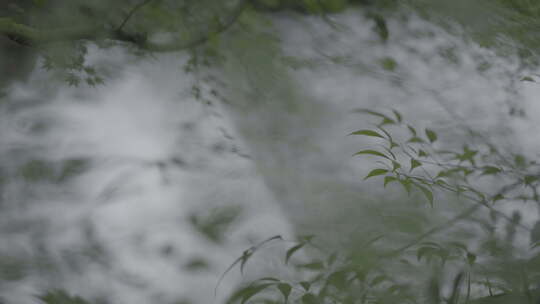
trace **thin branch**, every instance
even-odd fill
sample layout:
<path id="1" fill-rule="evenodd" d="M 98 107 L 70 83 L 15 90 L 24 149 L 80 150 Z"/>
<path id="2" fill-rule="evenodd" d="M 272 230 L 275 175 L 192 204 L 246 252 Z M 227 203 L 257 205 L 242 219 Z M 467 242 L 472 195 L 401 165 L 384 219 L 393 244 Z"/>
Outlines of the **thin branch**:
<path id="1" fill-rule="evenodd" d="M 132 17 L 137 11 L 148 4 L 154 0 L 146 0 L 142 2 L 133 7 L 128 13 L 126 17 L 119 26 L 118 25 L 117 31 L 121 31 L 122 29 L 125 25 Z"/>

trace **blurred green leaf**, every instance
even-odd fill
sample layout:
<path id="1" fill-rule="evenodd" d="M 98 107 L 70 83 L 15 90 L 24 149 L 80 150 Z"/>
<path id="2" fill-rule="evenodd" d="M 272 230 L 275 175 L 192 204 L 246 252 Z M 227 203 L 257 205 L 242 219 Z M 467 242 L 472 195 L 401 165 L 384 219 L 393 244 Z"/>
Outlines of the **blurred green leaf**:
<path id="1" fill-rule="evenodd" d="M 287 264 L 292 256 L 293 256 L 295 252 L 296 252 L 306 245 L 306 243 L 300 243 L 290 248 L 286 251 L 285 264 Z"/>
<path id="2" fill-rule="evenodd" d="M 365 154 L 369 155 L 373 155 L 383 157 L 389 159 L 390 159 L 389 157 L 380 152 L 373 150 L 363 150 L 354 154 L 353 156 Z"/>
<path id="3" fill-rule="evenodd" d="M 438 137 L 437 138 L 437 134 L 433 131 L 429 129 L 425 129 L 425 131 L 426 135 L 430 142 L 432 142 L 432 143 L 436 141 Z"/>
<path id="4" fill-rule="evenodd" d="M 375 169 L 371 171 L 364 179 L 365 180 L 371 177 L 387 174 L 386 173 L 389 171 L 385 169 Z"/>
<path id="5" fill-rule="evenodd" d="M 361 135 L 375 137 L 384 138 L 383 136 L 376 132 L 371 130 L 360 130 L 358 131 L 352 132 L 352 133 L 348 135 Z"/>

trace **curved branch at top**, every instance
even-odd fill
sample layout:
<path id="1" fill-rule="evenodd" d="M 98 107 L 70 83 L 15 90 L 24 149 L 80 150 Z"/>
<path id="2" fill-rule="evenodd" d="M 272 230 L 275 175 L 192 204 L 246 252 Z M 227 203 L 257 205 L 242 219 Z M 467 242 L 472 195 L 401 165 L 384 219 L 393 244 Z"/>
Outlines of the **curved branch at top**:
<path id="1" fill-rule="evenodd" d="M 0 33 L 9 37 L 14 41 L 22 45 L 31 46 L 39 46 L 57 42 L 65 42 L 81 40 L 91 40 L 108 39 L 132 44 L 141 49 L 153 52 L 170 52 L 179 51 L 199 46 L 205 43 L 213 36 L 223 33 L 232 26 L 236 22 L 248 5 L 249 0 L 239 0 L 236 6 L 234 7 L 226 20 L 215 25 L 215 27 L 191 39 L 185 40 L 177 40 L 166 43 L 156 43 L 149 41 L 142 33 L 129 33 L 122 30 L 122 27 L 136 10 L 132 10 L 128 16 L 117 29 L 108 29 L 100 24 L 58 29 L 52 29 L 42 30 L 23 24 L 18 23 L 10 18 L 0 17 Z M 137 9 L 150 2 L 145 0 Z"/>

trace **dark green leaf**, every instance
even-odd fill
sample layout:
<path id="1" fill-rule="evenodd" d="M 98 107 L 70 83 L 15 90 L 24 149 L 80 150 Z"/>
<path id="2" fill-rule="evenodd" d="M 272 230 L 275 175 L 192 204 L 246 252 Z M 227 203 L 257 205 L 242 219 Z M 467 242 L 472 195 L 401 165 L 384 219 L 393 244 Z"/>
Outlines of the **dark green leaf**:
<path id="1" fill-rule="evenodd" d="M 422 166 L 422 163 L 415 159 L 411 159 L 410 170 L 411 171 L 418 167 Z"/>
<path id="2" fill-rule="evenodd" d="M 316 297 L 316 296 L 310 293 L 307 293 L 302 296 L 301 300 L 303 304 L 318 304 L 319 302 Z"/>
<path id="3" fill-rule="evenodd" d="M 369 178 L 374 176 L 383 175 L 387 173 L 389 171 L 385 169 L 375 169 L 371 171 L 364 179 L 365 180 Z"/>
<path id="4" fill-rule="evenodd" d="M 501 172 L 501 169 L 496 167 L 490 166 L 486 166 L 482 168 L 484 169 L 483 170 L 482 175 L 490 175 L 497 174 Z"/>
<path id="5" fill-rule="evenodd" d="M 384 187 L 386 187 L 388 183 L 392 182 L 397 180 L 397 178 L 393 176 L 386 176 L 384 179 Z"/>
<path id="6" fill-rule="evenodd" d="M 303 264 L 298 265 L 299 268 L 303 268 L 311 270 L 319 270 L 324 268 L 324 264 L 322 262 L 318 261 L 314 262 Z"/>
<path id="7" fill-rule="evenodd" d="M 411 137 L 407 142 L 414 143 L 424 143 L 424 140 L 419 137 L 413 136 L 415 137 Z"/>
<path id="8" fill-rule="evenodd" d="M 352 132 L 352 133 L 348 135 L 359 135 L 370 136 L 375 137 L 384 138 L 383 136 L 376 132 L 371 130 L 360 130 L 358 131 Z"/>
<path id="9" fill-rule="evenodd" d="M 377 285 L 381 283 L 387 279 L 388 278 L 384 275 L 378 275 L 380 276 L 376 276 L 370 283 L 370 287 L 371 285 L 372 287 Z"/>
<path id="10" fill-rule="evenodd" d="M 285 264 L 287 264 L 290 259 L 293 255 L 293 254 L 299 250 L 306 245 L 304 244 L 306 243 L 301 243 L 294 246 L 287 250 L 285 260 Z"/>
<path id="11" fill-rule="evenodd" d="M 398 181 L 400 182 L 405 189 L 408 194 L 410 194 L 411 190 L 411 181 L 408 179 L 399 179 Z"/>
<path id="12" fill-rule="evenodd" d="M 424 195 L 428 200 L 431 206 L 433 207 L 433 194 L 431 190 L 426 187 L 416 184 L 415 184 L 417 188 L 419 188 Z"/>
<path id="13" fill-rule="evenodd" d="M 522 78 L 521 81 L 536 82 L 533 78 L 529 76 L 526 76 Z"/>
<path id="14" fill-rule="evenodd" d="M 393 161 L 392 162 L 393 165 L 392 172 L 397 172 L 395 171 L 401 168 L 401 164 L 397 163 L 399 162 Z"/>
<path id="15" fill-rule="evenodd" d="M 373 150 L 363 150 L 354 154 L 353 156 L 358 155 L 365 154 L 378 156 L 383 157 L 389 159 L 390 159 L 389 157 L 380 152 Z"/>
<path id="16" fill-rule="evenodd" d="M 423 150 L 421 148 L 418 152 L 418 156 L 421 157 L 427 157 L 430 155 Z"/>
<path id="17" fill-rule="evenodd" d="M 539 178 L 538 176 L 528 175 L 524 177 L 524 183 L 527 185 L 529 185 L 535 182 L 536 180 L 537 182 Z"/>
<path id="18" fill-rule="evenodd" d="M 407 126 L 407 127 L 414 137 L 418 136 L 417 135 L 417 132 L 416 131 L 412 126 L 408 125 Z"/>
<path id="19" fill-rule="evenodd" d="M 285 302 L 287 302 L 292 289 L 291 285 L 290 285 L 286 283 L 281 283 L 277 285 L 278 290 L 280 291 L 283 296 L 285 300 Z"/>
<path id="20" fill-rule="evenodd" d="M 309 291 L 310 287 L 311 287 L 311 283 L 310 283 L 306 281 L 303 281 L 299 283 L 304 289 L 305 291 Z"/>
<path id="21" fill-rule="evenodd" d="M 393 111 L 395 118 L 396 116 L 397 121 L 401 123 L 402 121 L 402 116 L 397 110 L 393 109 L 392 111 Z"/>
<path id="22" fill-rule="evenodd" d="M 468 265 L 473 265 L 476 260 L 476 255 L 473 254 L 469 252 L 468 251 L 466 256 L 467 258 L 467 262 L 470 264 Z"/>
<path id="23" fill-rule="evenodd" d="M 425 131 L 426 135 L 430 142 L 434 143 L 437 139 L 437 134 L 433 131 L 429 129 L 426 129 Z"/>

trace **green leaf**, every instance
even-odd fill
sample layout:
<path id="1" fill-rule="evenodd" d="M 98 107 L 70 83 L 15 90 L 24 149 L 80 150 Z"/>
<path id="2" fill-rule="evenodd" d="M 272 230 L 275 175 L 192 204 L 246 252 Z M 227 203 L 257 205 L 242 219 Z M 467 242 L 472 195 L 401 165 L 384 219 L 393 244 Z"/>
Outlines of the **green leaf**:
<path id="1" fill-rule="evenodd" d="M 38 296 L 37 298 L 41 301 L 46 304 L 88 304 L 90 303 L 81 298 L 76 296 L 72 296 L 62 290 L 51 290 L 42 295 Z"/>
<path id="2" fill-rule="evenodd" d="M 303 304 L 317 304 L 319 303 L 315 295 L 311 293 L 307 293 L 302 296 L 301 300 Z"/>
<path id="3" fill-rule="evenodd" d="M 539 178 L 538 176 L 528 175 L 524 177 L 524 183 L 527 185 L 529 185 L 535 182 L 536 180 L 537 182 Z"/>
<path id="4" fill-rule="evenodd" d="M 467 262 L 470 264 L 468 265 L 473 265 L 476 260 L 476 255 L 473 254 L 469 252 L 468 251 L 466 256 L 467 258 Z"/>
<path id="5" fill-rule="evenodd" d="M 311 287 L 311 283 L 310 283 L 306 281 L 303 281 L 299 283 L 304 289 L 305 291 L 309 291 L 310 287 Z"/>
<path id="6" fill-rule="evenodd" d="M 402 122 L 402 116 L 399 112 L 394 109 L 392 109 L 392 113 L 393 111 L 395 118 L 396 116 L 396 120 L 400 123 Z"/>
<path id="7" fill-rule="evenodd" d="M 521 81 L 536 82 L 531 76 L 526 76 L 522 78 Z"/>
<path id="8" fill-rule="evenodd" d="M 514 161 L 516 166 L 520 168 L 524 168 L 526 165 L 526 160 L 524 156 L 518 154 L 514 156 Z"/>
<path id="9" fill-rule="evenodd" d="M 420 189 L 429 202 L 431 206 L 432 208 L 433 206 L 433 201 L 434 199 L 432 191 L 426 187 L 416 184 L 415 185 L 416 187 Z"/>
<path id="10" fill-rule="evenodd" d="M 281 283 L 277 285 L 278 290 L 280 291 L 284 298 L 286 303 L 287 303 L 289 296 L 291 293 L 292 288 L 290 284 L 285 283 Z"/>
<path id="11" fill-rule="evenodd" d="M 372 287 L 377 285 L 381 283 L 387 279 L 388 278 L 384 275 L 378 275 L 380 276 L 376 276 L 370 283 L 371 288 Z"/>
<path id="12" fill-rule="evenodd" d="M 380 125 L 389 124 L 395 124 L 395 121 L 386 115 L 383 114 L 379 112 L 374 111 L 367 109 L 359 108 L 361 109 L 357 109 L 353 110 L 353 112 L 357 112 L 369 114 L 370 115 L 379 117 L 383 119 Z"/>
<path id="13" fill-rule="evenodd" d="M 397 180 L 397 178 L 393 176 L 386 176 L 384 179 L 384 187 L 388 186 L 386 185 L 389 184 L 391 182 L 393 182 Z"/>
<path id="14" fill-rule="evenodd" d="M 389 57 L 385 57 L 380 60 L 380 64 L 383 69 L 389 71 L 393 71 L 396 69 L 397 65 L 397 63 L 393 58 Z"/>
<path id="15" fill-rule="evenodd" d="M 235 296 L 233 297 L 236 299 L 240 298 L 241 299 L 240 303 L 243 304 L 245 303 L 254 296 L 270 286 L 275 285 L 270 283 L 268 284 L 264 284 L 252 286 L 249 286 L 243 289 Z"/>
<path id="16" fill-rule="evenodd" d="M 363 150 L 354 154 L 353 156 L 365 154 L 378 156 L 383 157 L 389 159 L 390 159 L 389 157 L 382 153 L 374 150 Z"/>
<path id="17" fill-rule="evenodd" d="M 374 176 L 383 175 L 387 173 L 389 171 L 385 169 L 375 169 L 371 171 L 364 179 L 365 180 L 369 178 Z"/>
<path id="18" fill-rule="evenodd" d="M 323 263 L 319 261 L 317 261 L 313 262 L 304 264 L 296 265 L 300 268 L 303 268 L 311 270 L 319 270 L 324 268 L 324 264 Z"/>
<path id="19" fill-rule="evenodd" d="M 414 143 L 424 143 L 424 140 L 422 138 L 414 136 L 415 137 L 411 137 L 407 142 Z"/>
<path id="20" fill-rule="evenodd" d="M 392 162 L 393 166 L 392 172 L 396 172 L 397 170 L 401 168 L 401 164 L 395 161 Z"/>
<path id="21" fill-rule="evenodd" d="M 404 179 L 406 180 L 399 179 L 398 181 L 400 182 L 405 189 L 408 194 L 410 195 L 411 189 L 411 181 L 408 179 Z"/>
<path id="22" fill-rule="evenodd" d="M 426 135 L 430 142 L 432 142 L 432 143 L 436 141 L 438 137 L 437 138 L 437 134 L 433 131 L 429 129 L 425 129 L 425 131 Z"/>
<path id="23" fill-rule="evenodd" d="M 411 171 L 418 167 L 422 166 L 422 163 L 417 160 L 412 158 L 411 161 L 410 167 L 410 171 Z"/>
<path id="24" fill-rule="evenodd" d="M 418 156 L 421 157 L 428 157 L 429 155 L 428 153 L 421 149 L 418 151 Z"/>
<path id="25" fill-rule="evenodd" d="M 413 136 L 415 137 L 417 136 L 417 132 L 416 131 L 412 126 L 408 125 L 407 126 L 407 127 Z"/>
<path id="26" fill-rule="evenodd" d="M 359 135 L 370 136 L 375 137 L 384 138 L 383 136 L 376 132 L 371 130 L 360 130 L 351 133 L 348 135 Z"/>
<path id="27" fill-rule="evenodd" d="M 287 250 L 285 260 L 285 264 L 287 264 L 290 259 L 293 255 L 293 254 L 299 250 L 306 245 L 304 244 L 306 243 L 301 243 L 294 246 Z"/>
<path id="28" fill-rule="evenodd" d="M 484 169 L 483 170 L 482 175 L 490 175 L 497 174 L 501 172 L 501 169 L 496 167 L 490 166 L 486 166 L 482 168 Z"/>
<path id="29" fill-rule="evenodd" d="M 495 195 L 492 199 L 493 203 L 497 202 L 496 201 L 505 199 L 506 198 L 502 195 L 504 194 L 499 193 Z"/>

